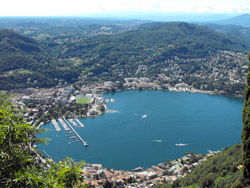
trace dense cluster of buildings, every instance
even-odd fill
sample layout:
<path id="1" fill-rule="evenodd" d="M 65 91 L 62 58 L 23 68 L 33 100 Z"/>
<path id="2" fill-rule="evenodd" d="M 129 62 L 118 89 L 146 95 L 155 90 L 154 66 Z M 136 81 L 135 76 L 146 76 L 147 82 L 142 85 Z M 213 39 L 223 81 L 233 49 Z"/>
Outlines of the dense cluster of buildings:
<path id="1" fill-rule="evenodd" d="M 182 158 L 171 161 L 166 161 L 165 163 L 161 163 L 156 166 L 152 166 L 151 168 L 145 169 L 141 167 L 136 168 L 131 171 L 117 170 L 102 168 L 102 165 L 98 164 L 89 164 L 85 165 L 83 169 L 83 173 L 84 179 L 86 184 L 90 185 L 93 187 L 97 187 L 101 188 L 108 185 L 119 187 L 138 187 L 136 188 L 152 187 L 158 184 L 171 183 L 177 179 L 185 176 L 190 172 L 191 172 L 193 168 L 203 161 L 207 160 L 207 158 L 212 157 L 215 153 L 209 153 L 209 154 L 201 156 L 202 155 L 188 154 Z"/>
<path id="2" fill-rule="evenodd" d="M 173 84 L 169 85 L 164 85 L 172 83 L 179 84 L 183 82 L 191 86 L 196 82 L 203 82 L 207 83 L 209 81 L 214 83 L 223 82 L 225 85 L 230 84 L 245 84 L 246 77 L 248 65 L 247 56 L 240 52 L 224 51 L 219 51 L 213 54 L 209 54 L 205 57 L 201 58 L 181 58 L 176 56 L 161 62 L 154 61 L 154 56 L 149 56 L 148 58 L 144 58 L 144 61 L 139 61 L 134 64 L 139 66 L 136 66 L 132 69 L 131 67 L 121 67 L 119 63 L 113 65 L 107 72 L 103 72 L 98 75 L 98 78 L 106 77 L 111 74 L 122 78 L 126 77 L 133 78 L 140 78 L 144 77 L 149 78 L 151 83 L 156 83 L 166 88 L 171 87 L 173 88 Z M 139 89 L 137 88 L 153 89 L 152 84 L 147 84 L 150 82 L 138 82 L 138 80 L 133 80 L 134 84 L 132 86 L 131 81 L 126 81 L 125 86 L 124 84 L 125 89 Z M 207 89 L 202 86 L 200 86 L 195 89 L 204 90 L 209 90 L 218 94 L 224 94 L 223 90 L 219 89 L 220 88 Z M 243 91 L 237 88 L 234 92 L 229 95 L 243 96 Z M 92 71 L 86 76 L 90 78 L 95 76 Z"/>
<path id="3" fill-rule="evenodd" d="M 238 53 L 230 51 L 220 51 L 217 53 L 212 55 L 205 58 L 197 58 L 189 59 L 191 58 L 186 59 L 175 57 L 175 59 L 167 60 L 162 68 L 162 70 L 169 80 L 181 80 L 187 76 L 194 77 L 202 79 L 212 79 L 215 81 L 222 79 L 229 82 L 234 83 L 245 83 L 245 80 L 248 66 L 248 62 L 246 56 L 242 53 L 238 52 Z M 185 70 L 185 65 L 191 64 L 192 62 L 195 66 L 191 66 L 189 71 Z M 195 63 L 199 63 L 196 66 Z"/>

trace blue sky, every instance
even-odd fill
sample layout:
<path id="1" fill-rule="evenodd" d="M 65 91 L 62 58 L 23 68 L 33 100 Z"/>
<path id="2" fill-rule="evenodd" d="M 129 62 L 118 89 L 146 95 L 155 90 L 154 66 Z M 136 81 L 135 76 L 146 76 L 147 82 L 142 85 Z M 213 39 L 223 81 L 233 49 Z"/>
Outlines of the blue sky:
<path id="1" fill-rule="evenodd" d="M 209 13 L 213 14 L 220 13 L 235 14 L 250 13 L 250 0 L 2 0 L 0 8 L 0 16 L 80 16 L 78 15 L 85 16 L 96 14 L 114 13 L 127 12 L 136 12 L 141 13 L 145 12 L 170 13 Z"/>

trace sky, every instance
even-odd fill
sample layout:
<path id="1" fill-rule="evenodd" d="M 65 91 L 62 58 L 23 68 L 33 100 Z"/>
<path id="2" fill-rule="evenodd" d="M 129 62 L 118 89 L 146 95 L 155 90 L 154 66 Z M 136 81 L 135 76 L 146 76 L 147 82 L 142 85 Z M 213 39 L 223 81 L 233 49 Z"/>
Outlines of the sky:
<path id="1" fill-rule="evenodd" d="M 171 13 L 209 13 L 213 14 L 220 13 L 233 14 L 237 14 L 250 13 L 250 0 L 1 0 L 0 12 L 0 16 L 85 16 L 97 14 L 114 13 L 131 12 L 146 13 L 144 12 Z"/>

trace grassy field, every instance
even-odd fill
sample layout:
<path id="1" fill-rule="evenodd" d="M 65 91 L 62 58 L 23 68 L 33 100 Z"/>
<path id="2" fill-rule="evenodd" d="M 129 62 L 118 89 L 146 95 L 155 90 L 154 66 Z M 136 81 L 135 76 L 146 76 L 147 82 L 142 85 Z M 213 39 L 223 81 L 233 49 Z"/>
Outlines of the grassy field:
<path id="1" fill-rule="evenodd" d="M 90 103 L 90 99 L 88 98 L 80 98 L 76 100 L 76 103 L 79 104 L 89 104 Z"/>

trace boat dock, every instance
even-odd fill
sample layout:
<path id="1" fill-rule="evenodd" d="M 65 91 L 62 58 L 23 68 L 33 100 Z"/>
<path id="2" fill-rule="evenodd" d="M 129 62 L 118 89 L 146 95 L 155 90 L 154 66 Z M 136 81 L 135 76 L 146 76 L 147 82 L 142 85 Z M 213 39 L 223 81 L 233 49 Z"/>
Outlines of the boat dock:
<path id="1" fill-rule="evenodd" d="M 73 133 L 73 131 L 69 131 L 65 133 L 62 134 L 68 134 Z"/>
<path id="2" fill-rule="evenodd" d="M 44 150 L 42 150 L 45 155 L 53 161 L 52 157 L 48 155 L 48 153 Z"/>
<path id="3" fill-rule="evenodd" d="M 73 119 L 69 119 L 70 123 L 74 125 L 75 126 L 77 126 L 77 124 Z"/>
<path id="4" fill-rule="evenodd" d="M 84 126 L 76 117 L 75 119 L 81 127 L 85 127 Z"/>
<path id="5" fill-rule="evenodd" d="M 51 119 L 53 120 L 51 121 L 54 126 L 56 130 L 57 131 L 61 131 L 61 129 L 55 119 Z"/>
<path id="6" fill-rule="evenodd" d="M 66 131 L 70 130 L 64 121 L 63 121 L 63 119 L 58 119 L 60 123 L 60 122 Z M 64 118 L 65 119 L 65 118 Z"/>
<path id="7" fill-rule="evenodd" d="M 76 143 L 81 141 L 80 140 L 73 140 L 72 143 Z"/>
<path id="8" fill-rule="evenodd" d="M 74 129 L 70 124 L 65 118 L 64 116 L 63 118 L 64 120 L 72 130 L 76 135 L 79 139 L 84 145 L 86 148 L 88 146 L 87 142 L 84 141 L 80 136 Z M 79 121 L 79 120 L 78 119 L 78 121 Z"/>

